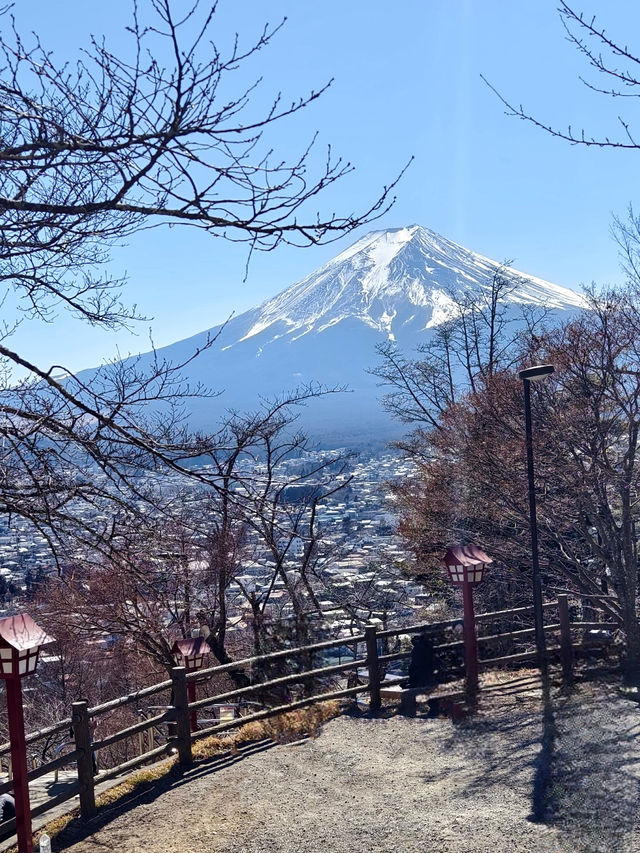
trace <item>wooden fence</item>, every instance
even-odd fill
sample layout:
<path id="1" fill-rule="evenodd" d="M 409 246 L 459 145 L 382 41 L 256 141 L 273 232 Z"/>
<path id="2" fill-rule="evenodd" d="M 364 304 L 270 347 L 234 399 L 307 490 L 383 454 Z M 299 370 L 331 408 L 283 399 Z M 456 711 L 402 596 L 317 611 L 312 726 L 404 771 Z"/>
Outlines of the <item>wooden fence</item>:
<path id="1" fill-rule="evenodd" d="M 440 657 L 452 659 L 440 670 L 441 677 L 462 675 L 463 641 L 454 637 L 463 620 L 455 619 L 382 630 L 370 625 L 364 633 L 270 653 L 189 673 L 182 667 L 172 668 L 170 679 L 91 708 L 86 701 L 73 702 L 71 717 L 27 735 L 28 746 L 44 739 L 61 740 L 56 756 L 28 773 L 29 782 L 75 764 L 78 779 L 66 785 L 64 792 L 32 808 L 32 817 L 37 817 L 79 794 L 81 816 L 86 819 L 96 813 L 96 785 L 173 753 L 183 768 L 192 765 L 192 740 L 221 733 L 243 725 L 325 701 L 343 699 L 368 692 L 370 710 L 379 710 L 381 684 L 402 683 L 404 676 L 389 677 L 389 667 L 411 657 L 411 651 L 405 647 L 389 651 L 390 640 L 400 646 L 400 638 L 427 631 L 444 639 L 434 647 Z M 497 648 L 498 654 L 480 656 L 480 669 L 523 664 L 536 659 L 535 648 L 518 649 L 523 642 L 533 646 L 534 627 L 522 626 L 534 616 L 532 606 L 476 615 L 479 649 Z M 545 616 L 556 617 L 545 626 L 545 633 L 557 639 L 547 644 L 549 657 L 560 661 L 565 679 L 571 679 L 574 655 L 599 643 L 590 643 L 584 634 L 593 629 L 612 631 L 620 627 L 615 602 L 599 595 L 594 603 L 608 621 L 571 621 L 567 595 L 559 595 L 557 601 L 544 604 Z M 297 661 L 297 671 L 188 702 L 188 683 L 194 679 L 203 688 L 207 679 L 234 670 L 247 670 L 258 667 L 263 672 L 277 662 Z M 247 697 L 261 698 L 264 706 L 265 691 L 279 692 L 296 684 L 303 685 L 303 696 L 271 704 L 233 719 L 220 720 L 191 733 L 189 716 L 193 711 L 231 702 L 246 702 Z M 99 739 L 91 737 L 98 719 L 127 706 L 135 708 L 152 697 L 166 700 L 154 706 L 162 711 Z M 140 754 L 115 766 L 97 771 L 96 758 L 102 750 L 131 739 L 140 745 Z M 326 653 L 347 648 L 349 661 L 326 664 Z M 160 745 L 155 745 L 152 732 L 164 724 L 171 724 L 171 731 Z M 13 789 L 12 779 L 0 785 L 0 795 Z M 10 744 L 0 745 L 0 761 L 9 754 Z M 356 683 L 346 686 L 342 683 L 349 672 Z M 1 828 L 11 832 L 16 821 L 7 821 Z M 142 751 L 144 733 L 148 736 L 149 749 Z M 358 670 L 365 670 L 364 682 L 358 683 Z M 491 629 L 492 624 L 502 628 L 509 621 L 509 629 Z M 73 740 L 65 744 L 72 731 Z"/>

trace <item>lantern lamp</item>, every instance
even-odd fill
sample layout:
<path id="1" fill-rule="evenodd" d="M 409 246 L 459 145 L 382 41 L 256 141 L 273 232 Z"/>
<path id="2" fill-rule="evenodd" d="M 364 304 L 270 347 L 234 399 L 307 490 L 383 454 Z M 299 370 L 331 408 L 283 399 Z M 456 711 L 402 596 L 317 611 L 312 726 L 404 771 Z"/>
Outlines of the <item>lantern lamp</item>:
<path id="1" fill-rule="evenodd" d="M 466 582 L 475 586 L 482 581 L 486 567 L 494 561 L 482 549 L 475 545 L 467 545 L 465 546 L 453 546 L 448 549 L 443 560 L 447 568 L 451 581 L 456 585 L 462 585 Z"/>
<path id="2" fill-rule="evenodd" d="M 171 651 L 175 658 L 178 665 L 183 665 L 189 673 L 201 669 L 204 665 L 205 657 L 210 654 L 211 649 L 205 638 L 198 636 L 175 641 Z"/>
<path id="3" fill-rule="evenodd" d="M 452 583 L 462 587 L 464 615 L 463 625 L 464 629 L 464 635 L 466 686 L 467 699 L 471 704 L 475 703 L 475 697 L 479 686 L 478 673 L 478 653 L 472 588 L 482 581 L 486 567 L 494 561 L 482 549 L 475 545 L 471 545 L 449 547 L 444 557 L 443 561 L 447 568 Z"/>
<path id="4" fill-rule="evenodd" d="M 211 648 L 204 637 L 198 635 L 176 641 L 171 650 L 178 666 L 184 666 L 188 673 L 202 669 L 206 656 L 210 654 Z M 190 680 L 187 685 L 189 703 L 196 702 L 196 685 L 195 680 Z M 194 708 L 190 713 L 190 728 L 192 732 L 197 731 L 197 712 Z"/>
<path id="5" fill-rule="evenodd" d="M 7 707 L 12 765 L 16 828 L 19 853 L 33 853 L 33 846 L 29 797 L 26 744 L 24 725 L 21 685 L 22 678 L 35 672 L 41 647 L 55 641 L 27 614 L 0 619 L 0 678 L 6 681 Z"/>
<path id="6" fill-rule="evenodd" d="M 21 615 L 0 619 L 0 678 L 5 679 L 21 678 L 35 672 L 38 660 L 40 647 L 54 641 L 42 630 L 27 613 Z"/>

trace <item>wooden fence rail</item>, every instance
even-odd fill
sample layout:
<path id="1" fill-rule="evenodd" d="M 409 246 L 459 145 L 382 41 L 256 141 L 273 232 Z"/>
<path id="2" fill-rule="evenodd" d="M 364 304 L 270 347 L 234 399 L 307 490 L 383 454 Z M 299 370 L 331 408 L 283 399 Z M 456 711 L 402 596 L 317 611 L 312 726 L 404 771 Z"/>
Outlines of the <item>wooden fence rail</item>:
<path id="1" fill-rule="evenodd" d="M 264 720 L 277 715 L 301 709 L 317 703 L 351 697 L 363 692 L 369 692 L 370 687 L 367 683 L 353 687 L 319 694 L 256 712 L 231 720 L 225 721 L 211 727 L 198 731 L 195 737 L 204 737 L 225 731 L 256 721 Z"/>
<path id="2" fill-rule="evenodd" d="M 69 764 L 76 764 L 77 781 L 65 792 L 33 808 L 32 815 L 40 815 L 79 794 L 81 816 L 86 819 L 96 812 L 95 785 L 176 751 L 181 766 L 187 767 L 193 762 L 192 739 L 229 731 L 237 727 L 325 701 L 342 699 L 368 692 L 370 709 L 375 712 L 381 705 L 380 691 L 383 678 L 385 686 L 407 680 L 402 677 L 384 677 L 388 664 L 410 658 L 412 651 L 404 650 L 386 652 L 387 640 L 426 631 L 442 636 L 463 623 L 459 618 L 436 623 L 426 623 L 381 630 L 369 625 L 364 633 L 255 656 L 189 673 L 182 667 L 173 667 L 170 679 L 91 708 L 86 701 L 73 702 L 72 717 L 27 735 L 27 744 L 73 730 L 73 742 L 69 751 L 31 771 L 27 777 L 31 781 Z M 196 710 L 258 694 L 278 690 L 295 684 L 307 684 L 307 689 L 320 691 L 268 707 L 191 732 L 189 715 Z M 187 684 L 195 679 L 199 685 L 205 679 L 235 670 L 242 670 L 307 655 L 308 659 L 304 669 L 188 702 Z M 619 624 L 610 620 L 611 611 L 607 610 L 608 622 L 570 622 L 567 595 L 561 594 L 556 601 L 544 603 L 544 609 L 558 611 L 558 621 L 545 626 L 545 631 L 559 636 L 559 645 L 549 646 L 549 654 L 559 657 L 565 679 L 572 678 L 574 652 L 585 647 L 584 639 L 574 639 L 572 633 L 595 629 L 612 630 Z M 93 720 L 125 706 L 139 706 L 141 701 L 163 692 L 171 696 L 171 701 L 160 712 L 94 741 L 92 737 Z M 170 723 L 173 729 L 162 745 L 154 746 L 153 736 L 149 737 L 149 749 L 122 763 L 97 772 L 94 758 L 99 751 L 144 734 L 165 723 Z M 536 650 L 527 649 L 483 659 L 478 663 L 482 669 L 536 660 Z M 506 641 L 516 643 L 534 635 L 534 627 L 518 627 L 478 637 L 478 643 Z M 314 654 L 341 647 L 352 647 L 354 658 L 344 663 L 313 666 Z M 475 619 L 480 624 L 500 620 L 518 620 L 533 613 L 533 607 L 521 607 L 508 610 L 478 614 Z M 434 646 L 434 651 L 447 652 L 463 648 L 463 640 L 447 640 Z M 365 682 L 345 685 L 338 677 L 354 672 L 358 683 L 358 670 L 366 671 Z M 11 790 L 13 782 L 0 783 L 0 794 Z M 9 744 L 1 744 L 0 757 L 9 753 Z M 365 654 L 358 654 L 359 645 Z"/>
<path id="3" fill-rule="evenodd" d="M 224 693 L 198 700 L 189 704 L 189 710 L 195 710 L 215 704 L 226 702 L 233 698 L 243 697 L 258 692 L 262 691 L 266 688 L 276 688 L 312 678 L 319 678 L 365 667 L 368 659 L 362 658 L 341 664 L 322 667 L 272 679 L 244 687 L 231 690 Z"/>
<path id="4" fill-rule="evenodd" d="M 168 680 L 158 684 L 147 687 L 126 696 L 115 699 L 92 708 L 88 709 L 89 716 L 93 718 L 129 704 L 138 703 L 141 698 L 145 698 L 156 694 L 159 692 L 171 689 L 172 685 L 172 681 Z"/>
<path id="5" fill-rule="evenodd" d="M 93 742 L 92 747 L 94 751 L 105 748 L 127 738 L 146 731 L 151 726 L 155 726 L 167 721 L 171 721 L 173 717 L 172 711 L 167 710 L 162 713 L 150 718 L 146 718 L 141 722 L 101 739 Z"/>

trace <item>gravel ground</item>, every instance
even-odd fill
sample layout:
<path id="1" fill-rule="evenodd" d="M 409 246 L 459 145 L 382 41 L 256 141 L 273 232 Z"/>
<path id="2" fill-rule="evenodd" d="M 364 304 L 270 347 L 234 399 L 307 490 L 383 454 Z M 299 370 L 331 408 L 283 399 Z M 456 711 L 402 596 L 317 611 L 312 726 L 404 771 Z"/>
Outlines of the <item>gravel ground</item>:
<path id="1" fill-rule="evenodd" d="M 640 853 L 633 835 L 640 830 L 638 793 L 640 774 L 639 717 L 637 704 L 621 699 L 612 687 L 579 686 L 570 698 L 554 696 L 556 742 L 548 823 L 530 821 L 536 777 L 540 775 L 542 727 L 541 691 L 528 674 L 510 675 L 508 684 L 495 683 L 483 692 L 478 714 L 456 723 L 448 719 L 343 716 L 326 723 L 317 739 L 272 746 L 258 744 L 237 754 L 202 764 L 158 793 L 142 795 L 106 817 L 90 836 L 78 837 L 68 831 L 60 840 L 68 853 L 94 853 L 99 849 L 133 853 L 227 853 L 292 853 L 300 851 L 331 853 L 506 853 L 601 853 Z"/>
<path id="2" fill-rule="evenodd" d="M 555 822 L 565 836 L 580 838 L 583 846 L 575 848 L 590 853 L 640 853 L 640 710 L 637 703 L 621 698 L 617 684 L 583 684 L 573 693 L 555 700 L 557 737 L 553 768 L 551 805 L 555 812 Z"/>

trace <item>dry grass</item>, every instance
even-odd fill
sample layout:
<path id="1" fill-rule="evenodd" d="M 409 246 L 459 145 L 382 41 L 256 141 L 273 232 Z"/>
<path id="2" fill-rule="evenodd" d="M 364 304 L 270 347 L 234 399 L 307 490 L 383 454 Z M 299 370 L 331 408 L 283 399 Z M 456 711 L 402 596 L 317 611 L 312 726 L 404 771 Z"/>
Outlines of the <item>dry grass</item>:
<path id="1" fill-rule="evenodd" d="M 143 786 L 148 785 L 167 775 L 175 766 L 177 762 L 177 758 L 173 757 L 169 759 L 151 767 L 136 772 L 122 782 L 99 795 L 96 799 L 96 805 L 99 810 L 102 807 L 109 806 L 137 790 Z"/>
<path id="2" fill-rule="evenodd" d="M 539 671 L 534 666 L 530 667 L 525 667 L 509 669 L 486 670 L 480 674 L 480 684 L 481 688 L 488 688 L 503 685 L 507 685 L 511 682 L 522 680 L 530 680 L 533 682 L 539 681 Z"/>
<path id="3" fill-rule="evenodd" d="M 267 720 L 250 722 L 227 734 L 205 738 L 194 743 L 192 749 L 194 760 L 201 761 L 229 752 L 234 753 L 240 744 L 270 739 L 276 741 L 305 736 L 316 737 L 323 723 L 341 714 L 341 707 L 338 701 L 328 701 L 303 709 L 281 714 Z M 156 781 L 168 775 L 177 765 L 177 757 L 173 757 L 151 767 L 135 772 L 125 780 L 97 797 L 96 804 L 99 809 L 110 806 L 144 787 L 150 786 Z M 46 832 L 52 838 L 60 834 L 78 814 L 78 809 L 51 821 L 34 836 L 34 845 L 37 849 L 40 836 Z M 17 853 L 17 845 L 6 851 L 6 853 Z"/>
<path id="4" fill-rule="evenodd" d="M 281 714 L 267 720 L 250 722 L 229 734 L 209 737 L 196 742 L 193 747 L 194 759 L 202 760 L 230 750 L 234 751 L 240 744 L 267 739 L 278 741 L 297 736 L 305 736 L 316 737 L 323 723 L 341 713 L 340 704 L 336 701 L 330 701 L 303 709 Z"/>

